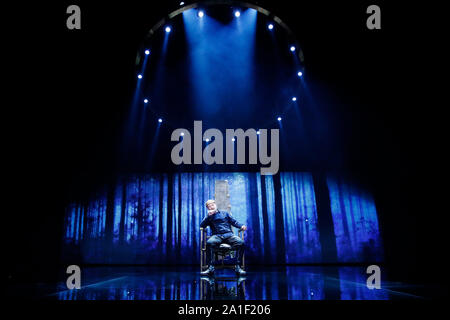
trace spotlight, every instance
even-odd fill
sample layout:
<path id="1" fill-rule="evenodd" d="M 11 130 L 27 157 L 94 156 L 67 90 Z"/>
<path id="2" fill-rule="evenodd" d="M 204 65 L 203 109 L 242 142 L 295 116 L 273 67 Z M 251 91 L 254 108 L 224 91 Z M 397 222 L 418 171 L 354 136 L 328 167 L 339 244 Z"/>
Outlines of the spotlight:
<path id="1" fill-rule="evenodd" d="M 160 118 L 158 120 L 159 123 L 162 123 L 163 120 Z"/>
<path id="2" fill-rule="evenodd" d="M 184 132 L 181 132 L 180 135 L 183 136 L 184 136 Z"/>
<path id="3" fill-rule="evenodd" d="M 293 101 L 295 102 L 297 99 L 296 97 L 293 97 L 292 100 Z"/>
<path id="4" fill-rule="evenodd" d="M 142 79 L 142 75 L 140 74 L 136 77 L 138 77 L 138 79 Z"/>
<path id="5" fill-rule="evenodd" d="M 277 120 L 280 121 L 283 119 L 280 117 L 278 117 Z"/>
<path id="6" fill-rule="evenodd" d="M 144 99 L 144 103 L 147 104 L 148 103 L 148 99 Z"/>
<path id="7" fill-rule="evenodd" d="M 204 12 L 203 11 L 199 11 L 198 13 L 198 17 L 201 18 L 204 16 Z"/>
<path id="8" fill-rule="evenodd" d="M 296 50 L 295 46 L 291 46 L 290 49 L 291 52 L 294 52 Z"/>
<path id="9" fill-rule="evenodd" d="M 274 28 L 273 24 L 269 24 L 268 27 L 269 30 L 272 30 Z"/>
<path id="10" fill-rule="evenodd" d="M 165 29 L 166 34 L 167 33 L 170 33 L 171 31 L 171 29 L 168 25 Z"/>
<path id="11" fill-rule="evenodd" d="M 180 2 L 179 5 L 182 6 L 186 3 L 183 2 Z"/>
<path id="12" fill-rule="evenodd" d="M 148 55 L 150 54 L 150 50 L 146 49 L 148 50 L 145 50 L 145 54 Z"/>
<path id="13" fill-rule="evenodd" d="M 304 74 L 300 71 L 297 73 L 298 77 L 300 77 Z"/>
<path id="14" fill-rule="evenodd" d="M 236 18 L 239 18 L 241 13 L 239 13 L 241 12 L 237 10 L 237 12 L 236 10 L 234 14 Z"/>
<path id="15" fill-rule="evenodd" d="M 206 138 L 205 141 L 208 142 L 209 142 L 209 138 Z"/>
<path id="16" fill-rule="evenodd" d="M 257 133 L 258 136 L 260 133 L 259 129 L 256 133 Z"/>
<path id="17" fill-rule="evenodd" d="M 235 138 L 232 138 L 233 143 L 235 140 Z"/>

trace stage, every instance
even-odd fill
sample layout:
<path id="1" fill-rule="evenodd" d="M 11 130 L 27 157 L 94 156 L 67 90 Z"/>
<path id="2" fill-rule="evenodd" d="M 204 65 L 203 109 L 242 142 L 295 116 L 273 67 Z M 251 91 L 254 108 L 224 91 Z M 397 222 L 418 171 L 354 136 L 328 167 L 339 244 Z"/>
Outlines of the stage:
<path id="1" fill-rule="evenodd" d="M 57 284 L 10 285 L 11 296 L 20 297 L 31 295 L 31 299 L 42 300 L 229 300 L 409 300 L 413 299 L 422 300 L 443 297 L 445 293 L 443 288 L 409 284 L 387 280 L 382 277 L 381 289 L 367 289 L 365 267 L 359 266 L 298 266 L 276 267 L 249 267 L 247 275 L 243 278 L 237 278 L 232 270 L 217 270 L 214 277 L 200 277 L 198 267 L 153 267 L 135 266 L 117 267 L 82 267 L 82 288 L 78 290 L 68 290 L 64 281 Z"/>
<path id="2" fill-rule="evenodd" d="M 351 305 L 351 314 L 361 317 L 395 300 L 405 314 L 405 300 L 415 307 L 420 301 L 443 300 L 448 297 L 446 266 L 442 263 L 448 251 L 447 226 L 443 221 L 448 197 L 438 154 L 449 142 L 441 141 L 439 109 L 445 100 L 437 98 L 440 83 L 428 71 L 442 69 L 441 65 L 431 67 L 430 62 L 439 61 L 428 45 L 441 43 L 433 22 L 425 32 L 423 18 L 436 7 L 327 1 L 321 2 L 207 0 L 203 1 L 127 2 L 112 7 L 108 2 L 72 4 L 21 6 L 16 9 L 14 43 L 7 46 L 15 53 L 13 77 L 6 82 L 16 85 L 6 117 L 12 127 L 5 134 L 11 164 L 4 167 L 11 177 L 5 182 L 6 198 L 15 210 L 5 212 L 6 246 L 4 279 L 7 299 L 18 303 L 16 310 L 38 311 L 24 307 L 24 301 L 52 306 L 105 305 L 142 305 L 145 316 L 162 313 L 186 316 L 188 312 L 178 313 L 178 307 L 224 305 L 254 304 L 275 306 L 269 318 L 280 319 L 279 311 L 304 317 L 303 305 L 313 305 L 313 317 L 321 317 L 316 313 Z M 200 271 L 222 263 L 245 264 L 246 277 L 237 277 L 233 269 L 217 270 L 213 277 L 201 277 Z M 227 244 L 239 244 L 221 249 L 216 234 Z M 360 314 L 352 308 L 357 304 L 365 308 Z M 242 239 L 230 240 L 230 231 Z M 207 207 L 213 199 L 218 210 Z M 67 309 L 57 314 L 72 314 Z"/>

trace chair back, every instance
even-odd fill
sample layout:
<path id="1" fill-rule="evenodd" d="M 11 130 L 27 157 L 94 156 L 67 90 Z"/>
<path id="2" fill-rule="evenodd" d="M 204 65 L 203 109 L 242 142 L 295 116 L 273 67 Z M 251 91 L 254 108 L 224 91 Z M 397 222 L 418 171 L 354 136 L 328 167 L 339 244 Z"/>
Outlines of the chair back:
<path id="1" fill-rule="evenodd" d="M 215 192 L 214 197 L 218 210 L 223 211 L 228 211 L 231 215 L 231 209 L 229 189 L 229 185 L 228 180 L 215 180 Z M 207 239 L 211 236 L 209 236 L 206 228 L 200 228 L 200 261 L 201 259 L 200 268 L 202 272 L 206 264 L 206 245 Z M 237 235 L 244 241 L 244 231 L 239 230 Z M 244 267 L 244 257 L 241 265 Z M 236 234 L 233 227 L 232 229 L 234 234 Z"/>
<path id="2" fill-rule="evenodd" d="M 215 180 L 215 200 L 218 210 L 222 211 L 226 211 L 230 212 L 231 208 L 230 199 L 229 189 L 229 185 L 228 180 Z"/>

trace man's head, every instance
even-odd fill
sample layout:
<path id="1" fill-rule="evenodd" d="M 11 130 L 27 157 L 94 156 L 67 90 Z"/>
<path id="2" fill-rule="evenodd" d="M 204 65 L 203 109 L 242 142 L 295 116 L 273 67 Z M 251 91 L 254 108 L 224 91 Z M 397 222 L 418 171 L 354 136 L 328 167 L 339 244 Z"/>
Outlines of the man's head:
<path id="1" fill-rule="evenodd" d="M 206 201 L 205 205 L 209 212 L 210 211 L 215 211 L 217 208 L 215 201 L 216 200 L 211 199 L 207 201 Z"/>

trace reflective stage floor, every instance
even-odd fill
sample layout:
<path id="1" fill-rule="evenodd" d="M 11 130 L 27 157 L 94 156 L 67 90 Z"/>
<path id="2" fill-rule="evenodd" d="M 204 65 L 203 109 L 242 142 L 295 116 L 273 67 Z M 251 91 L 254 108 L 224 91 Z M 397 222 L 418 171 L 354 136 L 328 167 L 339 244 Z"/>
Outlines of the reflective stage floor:
<path id="1" fill-rule="evenodd" d="M 430 299 L 444 295 L 442 288 L 416 285 L 387 281 L 382 274 L 381 289 L 369 289 L 366 285 L 367 276 L 365 267 L 288 266 L 284 267 L 248 268 L 246 278 L 237 278 L 233 270 L 217 270 L 214 277 L 200 277 L 198 268 L 190 267 L 81 267 L 81 289 L 75 290 L 68 290 L 64 281 L 57 284 L 14 285 L 9 288 L 9 296 L 16 298 L 25 295 L 34 299 L 57 300 L 216 300 L 224 299 L 229 300 L 237 299 L 242 300 L 387 300 L 410 299 Z"/>

